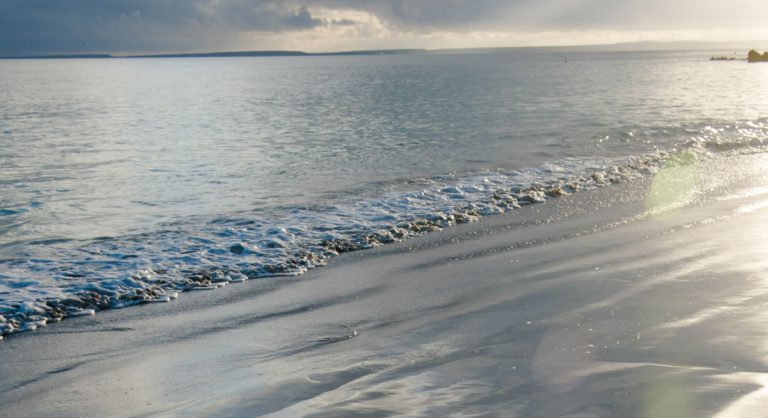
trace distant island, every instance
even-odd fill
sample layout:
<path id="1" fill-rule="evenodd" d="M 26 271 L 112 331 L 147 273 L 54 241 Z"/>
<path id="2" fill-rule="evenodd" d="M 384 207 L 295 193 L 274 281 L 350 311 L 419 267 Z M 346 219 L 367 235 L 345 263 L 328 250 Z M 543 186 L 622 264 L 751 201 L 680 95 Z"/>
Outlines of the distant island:
<path id="1" fill-rule="evenodd" d="M 765 53 L 761 54 L 757 51 L 753 49 L 749 51 L 747 59 L 748 62 L 768 62 L 768 52 L 763 52 Z"/>
<path id="2" fill-rule="evenodd" d="M 744 59 L 730 56 L 713 56 L 709 59 L 712 61 L 731 61 L 742 60 Z"/>
<path id="3" fill-rule="evenodd" d="M 768 51 L 760 54 L 757 50 L 753 49 L 748 52 L 747 56 L 746 61 L 751 63 L 758 62 L 768 62 Z M 744 58 L 740 58 L 733 56 L 729 56 L 723 55 L 721 56 L 713 56 L 709 59 L 712 61 L 744 61 Z"/>

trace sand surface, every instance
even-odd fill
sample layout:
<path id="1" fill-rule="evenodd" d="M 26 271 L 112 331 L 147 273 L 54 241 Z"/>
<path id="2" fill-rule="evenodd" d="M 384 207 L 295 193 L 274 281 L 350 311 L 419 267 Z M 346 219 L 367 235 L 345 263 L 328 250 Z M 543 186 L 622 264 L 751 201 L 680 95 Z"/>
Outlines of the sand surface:
<path id="1" fill-rule="evenodd" d="M 13 336 L 0 343 L 0 417 L 203 416 L 356 416 L 663 417 L 761 417 L 768 400 L 768 155 L 717 157 L 661 172 L 652 179 L 579 193 L 382 248 L 343 255 L 328 266 L 299 277 L 257 280 L 219 290 L 183 293 L 178 301 L 102 312 L 92 317 L 70 319 L 37 331 Z"/>

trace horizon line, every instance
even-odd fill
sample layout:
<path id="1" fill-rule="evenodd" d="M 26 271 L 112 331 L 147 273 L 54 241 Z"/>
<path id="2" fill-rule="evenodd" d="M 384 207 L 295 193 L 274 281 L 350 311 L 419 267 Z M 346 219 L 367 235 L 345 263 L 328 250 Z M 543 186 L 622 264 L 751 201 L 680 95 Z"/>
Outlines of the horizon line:
<path id="1" fill-rule="evenodd" d="M 103 52 L 82 52 L 0 55 L 0 59 L 114 59 L 137 58 L 177 58 L 232 57 L 267 57 L 332 56 L 377 55 L 395 55 L 416 54 L 463 51 L 479 51 L 523 49 L 547 49 L 568 48 L 605 50 L 595 52 L 624 52 L 645 51 L 649 52 L 666 50 L 671 51 L 675 49 L 668 47 L 689 45 L 679 50 L 700 50 L 707 46 L 711 46 L 715 49 L 732 49 L 725 46 L 744 48 L 750 48 L 741 45 L 753 43 L 761 43 L 768 48 L 768 40 L 691 41 L 660 41 L 650 40 L 644 41 L 620 42 L 596 44 L 571 44 L 516 46 L 490 46 L 428 49 L 424 48 L 401 48 L 369 49 L 311 52 L 296 50 L 246 50 L 216 51 L 139 53 Z M 660 50 L 642 48 L 653 46 L 666 46 L 667 48 Z M 621 46 L 634 48 L 627 51 L 612 49 Z"/>

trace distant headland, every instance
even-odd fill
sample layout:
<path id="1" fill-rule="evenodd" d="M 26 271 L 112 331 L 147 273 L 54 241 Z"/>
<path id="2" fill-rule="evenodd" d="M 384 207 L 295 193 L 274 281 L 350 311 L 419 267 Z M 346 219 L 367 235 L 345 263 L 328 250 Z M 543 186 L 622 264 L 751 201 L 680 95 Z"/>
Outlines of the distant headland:
<path id="1" fill-rule="evenodd" d="M 756 50 L 753 49 L 749 51 L 747 59 L 748 62 L 768 62 L 768 52 L 763 52 L 765 53 L 761 54 Z"/>
<path id="2" fill-rule="evenodd" d="M 27 54 L 4 55 L 0 54 L 0 60 L 7 59 L 121 59 L 144 58 L 211 58 L 234 57 L 312 57 L 335 56 L 384 56 L 430 54 L 497 53 L 516 51 L 537 51 L 557 53 L 567 53 L 588 52 L 593 53 L 614 52 L 722 51 L 735 51 L 748 49 L 757 43 L 768 43 L 768 39 L 761 41 L 717 42 L 684 42 L 680 41 L 664 42 L 654 42 L 650 41 L 606 44 L 580 45 L 552 45 L 530 46 L 427 49 L 414 48 L 404 49 L 387 49 L 320 52 L 309 52 L 294 50 L 219 51 L 199 52 L 149 52 L 135 53 L 131 52 L 65 53 Z M 768 53 L 759 54 L 756 50 L 752 50 L 748 59 L 736 52 L 731 55 L 711 56 L 712 61 L 740 61 L 761 62 L 768 61 Z"/>

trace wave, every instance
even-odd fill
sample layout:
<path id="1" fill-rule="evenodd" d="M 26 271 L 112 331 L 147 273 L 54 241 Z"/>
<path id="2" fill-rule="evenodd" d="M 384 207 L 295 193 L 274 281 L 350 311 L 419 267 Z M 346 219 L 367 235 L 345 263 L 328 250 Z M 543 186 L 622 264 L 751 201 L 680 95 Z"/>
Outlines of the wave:
<path id="1" fill-rule="evenodd" d="M 681 145 L 634 156 L 603 158 L 572 158 L 522 170 L 493 170 L 412 180 L 392 190 L 366 197 L 349 196 L 310 206 L 282 207 L 165 225 L 158 231 L 123 237 L 104 237 L 77 245 L 67 243 L 39 243 L 10 259 L 0 260 L 0 336 L 30 330 L 67 317 L 94 314 L 97 310 L 122 308 L 136 304 L 171 301 L 184 291 L 215 289 L 233 283 L 266 277 L 299 275 L 324 264 L 340 253 L 371 248 L 534 204 L 570 194 L 654 175 L 664 164 L 687 164 L 691 158 L 704 159 L 716 154 L 764 152 L 768 135 L 768 120 L 759 120 L 744 126 L 707 127 L 688 133 Z"/>

